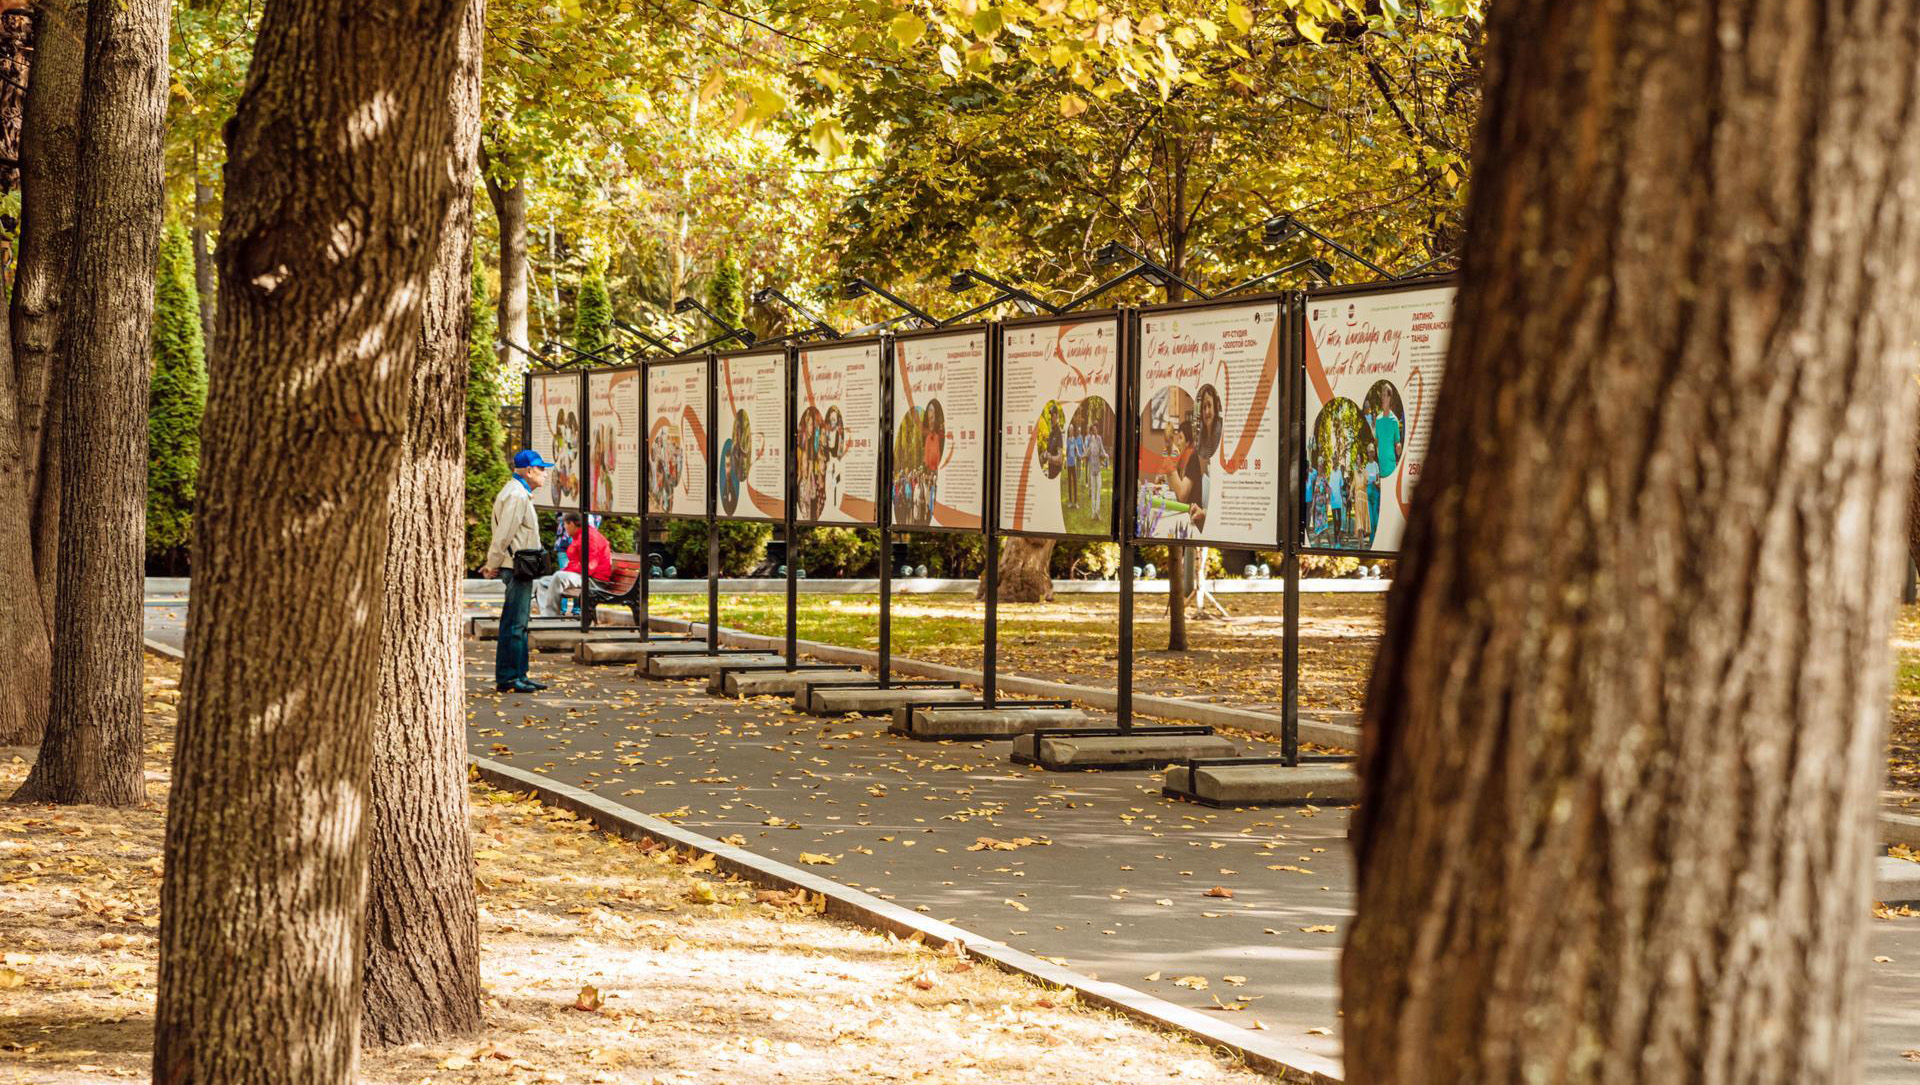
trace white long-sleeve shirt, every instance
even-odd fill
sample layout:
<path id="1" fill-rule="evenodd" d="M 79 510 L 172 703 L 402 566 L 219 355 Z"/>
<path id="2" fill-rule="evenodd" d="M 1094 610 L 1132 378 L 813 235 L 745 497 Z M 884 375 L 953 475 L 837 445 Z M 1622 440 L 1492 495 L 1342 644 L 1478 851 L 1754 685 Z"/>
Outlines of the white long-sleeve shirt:
<path id="1" fill-rule="evenodd" d="M 541 548 L 539 523 L 531 492 L 518 476 L 512 476 L 498 493 L 493 502 L 490 540 L 487 556 L 487 568 L 495 570 L 512 567 L 514 551 Z"/>

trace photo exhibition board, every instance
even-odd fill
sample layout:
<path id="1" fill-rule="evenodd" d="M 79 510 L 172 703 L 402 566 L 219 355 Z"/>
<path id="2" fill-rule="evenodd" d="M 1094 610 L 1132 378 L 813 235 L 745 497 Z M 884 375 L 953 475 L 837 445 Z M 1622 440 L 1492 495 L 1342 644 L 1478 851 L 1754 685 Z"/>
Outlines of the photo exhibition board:
<path id="1" fill-rule="evenodd" d="M 985 471 L 987 332 L 981 329 L 946 335 L 904 337 L 894 341 L 893 442 L 891 519 L 894 526 L 907 531 L 927 527 L 978 531 L 983 527 Z"/>
<path id="2" fill-rule="evenodd" d="M 717 515 L 726 520 L 784 520 L 785 484 L 785 406 L 787 365 L 785 351 L 720 356 L 718 397 L 720 449 L 715 473 Z"/>
<path id="3" fill-rule="evenodd" d="M 578 509 L 580 500 L 581 464 L 580 373 L 538 375 L 531 377 L 528 409 L 529 447 L 555 466 L 547 471 L 546 481 L 532 493 L 536 506 L 545 508 Z"/>
<path id="4" fill-rule="evenodd" d="M 705 518 L 707 511 L 708 361 L 703 359 L 660 363 L 647 367 L 648 507 L 650 516 Z"/>
<path id="5" fill-rule="evenodd" d="M 878 342 L 810 346 L 799 351 L 797 420 L 795 440 L 797 490 L 795 520 L 802 523 L 876 526 L 881 428 L 881 347 Z"/>
<path id="6" fill-rule="evenodd" d="M 1140 317 L 1138 472 L 1135 537 L 1264 549 L 1278 549 L 1285 465 L 1283 453 L 1281 308 L 1276 300 L 1241 305 L 1143 312 Z"/>
<path id="7" fill-rule="evenodd" d="M 1303 541 L 1307 547 L 1397 553 L 1404 532 L 1406 514 L 1430 441 L 1433 409 L 1444 373 L 1453 315 L 1455 287 L 1443 285 L 1400 291 L 1308 297 L 1304 335 L 1306 376 Z"/>
<path id="8" fill-rule="evenodd" d="M 1118 472 L 1116 384 L 1120 333 L 1118 317 L 1109 314 L 1086 319 L 1003 326 L 1000 394 L 1000 529 L 1011 533 L 1112 538 L 1114 480 Z"/>
<path id="9" fill-rule="evenodd" d="M 613 515 L 637 515 L 640 511 L 639 419 L 640 373 L 635 370 L 602 371 L 588 373 L 589 443 L 591 466 L 589 508 L 594 513 Z"/>

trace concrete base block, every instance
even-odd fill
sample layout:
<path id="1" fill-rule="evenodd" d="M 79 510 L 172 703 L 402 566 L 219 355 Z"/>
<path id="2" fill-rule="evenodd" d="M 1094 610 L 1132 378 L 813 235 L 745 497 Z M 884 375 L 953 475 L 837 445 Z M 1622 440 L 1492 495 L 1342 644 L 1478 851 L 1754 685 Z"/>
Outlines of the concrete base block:
<path id="1" fill-rule="evenodd" d="M 1360 797 L 1359 779 L 1349 765 L 1310 764 L 1293 767 L 1268 763 L 1240 765 L 1210 764 L 1169 766 L 1163 778 L 1163 795 L 1218 806 L 1248 806 L 1352 803 Z"/>
<path id="2" fill-rule="evenodd" d="M 876 688 L 816 689 L 812 691 L 811 700 L 802 710 L 818 715 L 890 715 L 907 701 L 959 701 L 976 699 L 979 694 L 962 688 L 910 687 L 880 689 Z M 800 708 L 799 696 L 796 692 L 796 708 Z"/>
<path id="3" fill-rule="evenodd" d="M 894 709 L 890 732 L 912 738 L 928 740 L 970 740 L 1010 738 L 1040 728 L 1111 728 L 1111 721 L 1077 708 L 966 707 L 933 709 L 916 706 L 909 717 L 907 705 Z"/>
<path id="4" fill-rule="evenodd" d="M 1152 769 L 1193 758 L 1235 757 L 1239 755 L 1239 748 L 1228 739 L 1212 734 L 1089 735 L 1088 736 L 1022 735 L 1014 739 L 1012 759 L 1015 763 L 1032 765 L 1051 770 L 1115 769 Z"/>
<path id="5" fill-rule="evenodd" d="M 624 608 L 614 609 L 602 608 L 596 611 L 595 630 L 613 629 L 631 634 L 635 629 L 631 613 Z M 529 620 L 530 632 L 545 629 L 578 630 L 580 618 L 576 615 L 557 617 L 534 615 Z M 493 616 L 476 616 L 467 620 L 467 634 L 479 640 L 497 640 L 498 618 Z"/>
<path id="6" fill-rule="evenodd" d="M 1874 899 L 1882 902 L 1914 904 L 1920 903 L 1920 862 L 1888 856 L 1881 856 L 1876 859 Z"/>
<path id="7" fill-rule="evenodd" d="M 721 653 L 717 655 L 702 653 L 662 653 L 649 656 L 641 666 L 646 677 L 661 679 L 679 679 L 708 677 L 723 667 L 757 661 L 777 661 L 779 657 L 770 655 Z"/>
<path id="8" fill-rule="evenodd" d="M 528 636 L 529 648 L 533 651 L 543 653 L 573 652 L 578 645 L 589 642 L 632 642 L 637 633 L 630 630 L 621 631 L 597 629 L 584 633 L 576 627 L 570 628 L 530 628 Z"/>
<path id="9" fill-rule="evenodd" d="M 708 651 L 707 643 L 703 640 L 653 640 L 649 641 L 627 640 L 588 640 L 575 645 L 574 662 L 587 665 L 603 665 L 636 663 L 656 654 L 704 653 Z"/>
<path id="10" fill-rule="evenodd" d="M 818 665 L 803 665 L 801 669 L 788 671 L 783 658 L 773 663 L 744 666 L 737 670 L 717 671 L 709 677 L 707 692 L 712 695 L 736 699 L 747 696 L 779 694 L 790 696 L 806 681 L 826 681 L 836 678 L 852 681 L 865 681 L 871 676 L 856 667 L 825 667 Z M 741 679 L 771 679 L 769 683 L 750 682 L 743 688 Z"/>

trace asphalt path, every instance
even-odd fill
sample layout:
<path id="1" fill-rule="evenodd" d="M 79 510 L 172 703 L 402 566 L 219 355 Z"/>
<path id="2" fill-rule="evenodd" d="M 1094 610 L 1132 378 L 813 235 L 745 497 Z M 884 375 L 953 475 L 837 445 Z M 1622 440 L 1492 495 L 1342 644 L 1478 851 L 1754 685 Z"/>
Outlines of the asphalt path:
<path id="1" fill-rule="evenodd" d="M 1347 814 L 1338 808 L 1220 811 L 1162 799 L 1153 772 L 1047 774 L 1008 763 L 1006 743 L 919 743 L 887 735 L 880 719 L 825 720 L 793 713 L 782 699 L 729 702 L 709 696 L 698 683 L 648 681 L 628 667 L 582 668 L 553 655 L 535 656 L 534 676 L 553 685 L 545 694 L 501 696 L 491 692 L 491 643 L 470 642 L 467 650 L 471 749 L 840 881 L 1081 971 L 1199 1009 L 1325 1057 L 1338 1058 L 1337 962 L 1351 908 L 1352 871 L 1345 840 Z M 1869 1082 L 1920 1081 L 1920 917 L 1871 922 L 1869 980 Z M 155 595 L 147 600 L 148 636 L 178 645 L 185 600 Z"/>

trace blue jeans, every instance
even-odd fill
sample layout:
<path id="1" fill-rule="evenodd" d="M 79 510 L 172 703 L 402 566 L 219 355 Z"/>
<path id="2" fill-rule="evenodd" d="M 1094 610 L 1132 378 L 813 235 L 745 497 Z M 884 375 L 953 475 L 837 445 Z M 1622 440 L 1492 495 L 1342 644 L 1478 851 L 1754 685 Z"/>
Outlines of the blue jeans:
<path id="1" fill-rule="evenodd" d="M 510 567 L 499 571 L 505 587 L 505 602 L 502 609 L 496 647 L 496 686 L 507 686 L 527 679 L 529 654 L 527 632 L 533 592 L 533 581 L 517 581 Z"/>

